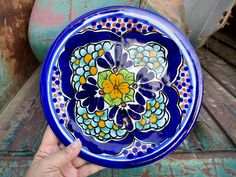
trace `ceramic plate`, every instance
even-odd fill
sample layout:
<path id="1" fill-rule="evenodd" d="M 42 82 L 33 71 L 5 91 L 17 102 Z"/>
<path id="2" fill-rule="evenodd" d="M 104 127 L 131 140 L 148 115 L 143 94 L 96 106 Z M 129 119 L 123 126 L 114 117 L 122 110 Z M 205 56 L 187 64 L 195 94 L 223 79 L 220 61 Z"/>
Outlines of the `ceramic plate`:
<path id="1" fill-rule="evenodd" d="M 172 24 L 164 18 L 152 12 L 134 7 L 117 7 L 107 7 L 90 12 L 73 21 L 57 38 L 52 45 L 48 53 L 42 69 L 41 78 L 41 99 L 44 112 L 48 122 L 54 132 L 64 145 L 70 144 L 75 138 L 79 138 L 83 144 L 80 156 L 89 162 L 113 168 L 125 168 L 136 167 L 148 164 L 162 158 L 174 150 L 186 137 L 196 121 L 201 105 L 203 90 L 203 82 L 201 70 L 197 56 L 186 37 Z"/>

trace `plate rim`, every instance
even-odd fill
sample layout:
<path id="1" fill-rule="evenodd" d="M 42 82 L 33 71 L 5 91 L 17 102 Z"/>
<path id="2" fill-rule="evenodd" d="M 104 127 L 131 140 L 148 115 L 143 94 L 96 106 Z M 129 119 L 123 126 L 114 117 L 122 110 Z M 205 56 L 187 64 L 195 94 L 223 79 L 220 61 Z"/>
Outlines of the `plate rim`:
<path id="1" fill-rule="evenodd" d="M 173 146 L 168 145 L 164 148 L 165 150 L 160 154 L 155 151 L 153 153 L 143 157 L 141 163 L 139 159 L 129 159 L 129 161 L 125 160 L 125 161 L 109 158 L 110 159 L 99 158 L 98 156 L 94 157 L 87 153 L 82 149 L 79 155 L 82 158 L 93 163 L 104 166 L 114 168 L 132 168 L 141 166 L 146 165 L 161 159 L 167 155 L 175 150 L 183 141 L 188 135 L 196 122 L 199 115 L 202 103 L 203 97 L 204 91 L 203 93 L 204 84 L 203 77 L 199 61 L 194 49 L 185 35 L 173 24 L 165 18 L 151 11 L 142 8 L 131 6 L 107 6 L 105 7 L 99 8 L 88 12 L 80 16 L 74 20 L 68 25 L 62 31 L 57 37 L 51 45 L 46 56 L 41 70 L 40 83 L 40 98 L 42 106 L 43 111 L 46 119 L 49 125 L 55 134 L 62 143 L 66 146 L 72 143 L 66 138 L 64 134 L 57 125 L 54 120 L 55 118 L 50 108 L 49 95 L 47 87 L 48 83 L 48 77 L 51 71 L 48 68 L 53 60 L 51 60 L 55 49 L 62 41 L 66 37 L 68 33 L 72 31 L 72 27 L 77 28 L 81 25 L 79 22 L 82 19 L 95 13 L 98 13 L 102 11 L 120 10 L 130 10 L 141 11 L 145 12 L 145 15 L 152 16 L 156 17 L 158 21 L 159 20 L 164 21 L 164 26 L 168 25 L 171 32 L 178 36 L 180 42 L 181 41 L 184 48 L 188 53 L 189 56 L 192 60 L 195 71 L 196 85 L 197 89 L 195 94 L 197 94 L 195 101 L 193 104 L 193 110 L 188 118 L 187 122 L 183 130 L 186 130 L 180 134 L 183 136 L 179 136 L 175 138 L 176 142 Z M 177 44 L 178 48 L 179 46 L 178 42 Z"/>

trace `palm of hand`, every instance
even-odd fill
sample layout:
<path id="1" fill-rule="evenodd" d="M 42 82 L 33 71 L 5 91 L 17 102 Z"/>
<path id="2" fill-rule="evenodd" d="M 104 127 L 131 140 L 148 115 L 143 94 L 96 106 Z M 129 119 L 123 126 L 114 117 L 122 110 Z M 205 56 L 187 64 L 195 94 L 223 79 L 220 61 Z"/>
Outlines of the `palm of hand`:
<path id="1" fill-rule="evenodd" d="M 59 144 L 58 140 L 55 136 L 50 128 L 48 127 L 45 133 L 42 141 L 38 151 L 35 156 L 29 169 L 26 177 L 48 176 L 59 177 L 85 177 L 97 172 L 104 168 L 93 164 L 86 164 L 87 162 L 77 156 L 80 151 L 82 145 L 79 140 L 77 143 L 72 143 L 75 145 L 71 145 L 65 148 L 62 144 Z"/>

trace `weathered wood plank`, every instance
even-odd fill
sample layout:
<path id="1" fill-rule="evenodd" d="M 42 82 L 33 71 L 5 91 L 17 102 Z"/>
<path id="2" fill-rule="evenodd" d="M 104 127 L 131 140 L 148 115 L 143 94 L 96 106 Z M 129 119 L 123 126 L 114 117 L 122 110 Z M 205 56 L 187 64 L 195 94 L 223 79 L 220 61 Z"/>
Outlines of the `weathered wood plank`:
<path id="1" fill-rule="evenodd" d="M 12 142 L 11 146 L 8 150 L 8 152 L 15 153 L 30 152 L 28 153 L 32 152 L 32 154 L 37 151 L 38 147 L 40 144 L 42 136 L 43 135 L 46 128 L 47 124 L 42 111 L 40 101 L 38 96 L 36 101 L 34 105 L 31 105 L 30 109 L 27 111 L 31 113 L 30 114 L 26 121 L 22 122 L 21 126 L 20 124 L 21 129 L 16 135 L 13 142 Z"/>
<path id="2" fill-rule="evenodd" d="M 202 49 L 197 50 L 197 52 L 199 56 L 202 67 L 208 72 L 224 87 L 233 95 L 236 97 L 236 70 L 233 66 L 226 62 L 222 59 L 212 53 L 204 48 L 200 48 Z M 235 54 L 236 56 L 236 51 Z"/>
<path id="3" fill-rule="evenodd" d="M 46 122 L 44 118 L 39 99 L 39 80 L 40 68 L 38 68 L 25 85 L 19 92 L 1 116 L 0 141 L 0 153 L 6 153 L 13 152 L 11 153 L 24 152 L 33 153 L 37 148 L 44 130 L 46 126 Z"/>
<path id="4" fill-rule="evenodd" d="M 236 37 L 228 33 L 224 33 L 224 32 L 219 31 L 215 33 L 214 32 L 213 36 L 215 39 L 220 41 L 235 49 L 236 49 Z"/>
<path id="5" fill-rule="evenodd" d="M 25 176 L 28 169 L 31 163 L 32 159 L 32 157 L 1 157 L 0 155 L 0 176 L 5 177 L 21 177 Z"/>
<path id="6" fill-rule="evenodd" d="M 196 151 L 196 152 L 201 150 L 201 145 L 195 134 L 192 131 L 188 136 L 180 145 L 173 153 L 177 153 L 186 152 L 184 153 L 191 152 Z"/>
<path id="7" fill-rule="evenodd" d="M 206 151 L 207 152 L 211 152 L 225 150 L 236 150 L 236 148 L 232 142 L 224 132 L 215 121 L 213 117 L 206 111 L 205 107 L 202 107 L 199 117 L 199 118 L 190 134 L 188 136 L 180 146 L 174 152 L 174 153 L 178 153 L 182 152 L 184 153 L 193 152 L 197 153 Z"/>
<path id="8" fill-rule="evenodd" d="M 209 38 L 208 42 L 206 44 L 207 49 L 208 49 L 222 58 L 226 61 L 230 63 L 235 66 L 236 66 L 236 53 L 235 49 L 232 48 L 227 46 L 223 43 L 218 40 L 217 40 L 213 38 Z"/>
<path id="9" fill-rule="evenodd" d="M 236 99 L 213 78 L 203 69 L 203 72 L 205 80 L 206 85 L 205 83 L 204 99 L 203 103 L 205 107 L 224 130 L 226 133 L 234 143 L 235 146 L 236 144 L 236 128 L 235 130 L 236 124 Z"/>
<path id="10" fill-rule="evenodd" d="M 131 169 L 114 169 L 111 175 L 107 175 L 107 171 L 103 171 L 98 174 L 92 176 L 94 177 L 102 176 L 123 177 L 139 177 L 137 176 L 146 177 L 150 177 L 155 176 L 162 177 L 185 176 L 220 176 L 218 177 L 225 176 L 236 176 L 236 170 L 235 168 L 236 164 L 236 153 L 221 152 L 221 153 L 198 154 L 192 153 L 189 154 L 187 153 L 172 154 L 165 158 L 155 163 L 151 164 L 147 166 Z"/>
<path id="11" fill-rule="evenodd" d="M 206 111 L 205 107 L 202 107 L 199 117 L 199 118 L 191 133 L 194 133 L 197 138 L 199 141 L 201 149 L 200 148 L 201 152 L 210 152 L 228 150 L 236 150 L 236 148 L 233 144 L 231 140 L 227 137 L 222 129 L 217 124 L 212 116 Z"/>
<path id="12" fill-rule="evenodd" d="M 176 176 L 192 176 L 196 175 L 213 176 L 236 176 L 236 168 L 235 170 L 236 162 L 236 152 L 219 152 L 217 153 L 209 153 L 205 154 L 193 153 L 186 153 L 172 154 L 165 158 L 155 163 L 142 167 L 131 169 L 106 169 L 98 173 L 91 176 L 92 177 L 110 177 L 108 176 L 117 177 L 128 177 L 126 176 L 135 177 L 140 176 L 144 177 L 155 176 L 163 176 L 167 177 Z M 33 158 L 29 156 L 27 157 L 0 157 L 0 176 L 8 177 L 17 176 L 25 176 L 28 168 Z"/>

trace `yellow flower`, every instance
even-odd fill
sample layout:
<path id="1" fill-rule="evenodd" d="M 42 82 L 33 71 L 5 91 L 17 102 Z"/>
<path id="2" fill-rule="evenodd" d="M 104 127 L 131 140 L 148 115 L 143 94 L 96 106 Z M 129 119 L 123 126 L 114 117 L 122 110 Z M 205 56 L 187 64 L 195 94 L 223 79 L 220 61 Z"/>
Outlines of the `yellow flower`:
<path id="1" fill-rule="evenodd" d="M 122 74 L 111 74 L 109 78 L 109 80 L 104 80 L 102 84 L 104 93 L 109 94 L 112 99 L 118 98 L 122 98 L 122 94 L 126 94 L 129 93 L 130 90 L 129 85 L 127 82 L 123 82 L 123 80 L 124 78 Z"/>

